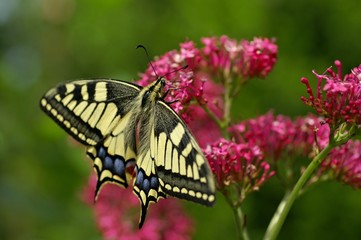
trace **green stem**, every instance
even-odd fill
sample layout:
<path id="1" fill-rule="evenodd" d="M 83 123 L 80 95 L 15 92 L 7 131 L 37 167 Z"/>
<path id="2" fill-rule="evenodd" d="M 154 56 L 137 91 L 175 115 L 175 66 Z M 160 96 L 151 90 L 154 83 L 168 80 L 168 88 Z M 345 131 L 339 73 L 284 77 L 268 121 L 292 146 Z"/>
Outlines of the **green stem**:
<path id="1" fill-rule="evenodd" d="M 286 203 L 288 200 L 290 195 L 290 191 L 287 191 L 284 196 L 283 198 L 279 204 L 277 209 L 273 217 L 270 222 L 264 238 L 265 239 L 270 239 L 272 233 L 270 232 L 274 231 L 274 229 L 279 220 L 279 217 L 280 215 L 284 210 Z"/>
<path id="2" fill-rule="evenodd" d="M 289 211 L 300 192 L 302 188 L 310 178 L 312 174 L 318 167 L 322 161 L 322 160 L 326 158 L 330 151 L 334 146 L 333 144 L 328 144 L 313 160 L 308 166 L 294 187 L 290 195 L 286 194 L 284 198 L 281 202 L 269 225 L 265 235 L 264 240 L 272 240 L 276 239 L 285 220 Z"/>
<path id="3" fill-rule="evenodd" d="M 224 111 L 223 115 L 221 119 L 216 116 L 213 111 L 212 111 L 204 104 L 200 104 L 200 105 L 208 115 L 217 125 L 220 129 L 224 138 L 229 139 L 228 127 L 230 126 L 231 120 L 231 116 L 230 111 L 231 113 L 232 97 L 232 80 L 230 76 L 229 72 L 227 72 L 223 74 L 223 78 L 222 78 L 224 85 L 224 94 L 223 98 L 224 104 Z"/>
<path id="4" fill-rule="evenodd" d="M 232 209 L 236 225 L 238 239 L 243 240 L 250 240 L 246 226 L 246 222 L 242 210 L 240 202 L 236 200 L 237 201 L 233 200 L 232 194 L 233 196 L 233 191 L 228 191 L 231 189 L 225 189 L 225 191 L 222 191 L 223 195 L 224 195 L 227 202 L 231 208 Z"/>
<path id="5" fill-rule="evenodd" d="M 247 231 L 244 216 L 242 211 L 241 206 L 237 206 L 239 207 L 232 207 L 233 213 L 234 213 L 237 230 L 239 238 L 239 239 L 248 240 L 249 240 L 248 232 Z"/>
<path id="6" fill-rule="evenodd" d="M 238 84 L 236 84 L 232 92 L 231 96 L 234 97 L 237 95 L 238 95 L 239 92 L 246 82 L 242 77 L 239 77 L 237 80 Z"/>
<path id="7" fill-rule="evenodd" d="M 223 118 L 222 120 L 224 124 L 222 130 L 223 136 L 228 139 L 229 139 L 228 128 L 230 124 L 231 120 L 230 121 L 231 116 L 231 112 L 230 114 L 232 102 L 231 93 L 231 85 L 232 81 L 229 76 L 225 76 L 224 79 L 224 113 Z"/>

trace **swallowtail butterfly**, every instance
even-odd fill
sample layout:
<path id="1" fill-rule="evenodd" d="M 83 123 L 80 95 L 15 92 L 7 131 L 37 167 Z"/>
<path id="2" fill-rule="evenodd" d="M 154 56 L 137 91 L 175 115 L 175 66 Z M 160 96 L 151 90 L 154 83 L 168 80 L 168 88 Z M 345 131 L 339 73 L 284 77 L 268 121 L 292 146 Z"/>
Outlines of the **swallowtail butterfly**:
<path id="1" fill-rule="evenodd" d="M 108 79 L 78 80 L 59 85 L 51 89 L 41 98 L 40 103 L 42 110 L 70 135 L 86 147 L 87 154 L 93 161 L 93 165 L 98 178 L 95 195 L 97 196 L 102 186 L 107 183 L 114 183 L 126 188 L 131 183 L 134 192 L 141 202 L 141 212 L 139 227 L 143 225 L 148 207 L 150 202 L 157 202 L 160 198 L 164 198 L 168 195 L 188 200 L 208 206 L 214 205 L 215 199 L 215 183 L 209 165 L 196 141 L 190 131 L 182 120 L 163 98 L 163 89 L 166 81 L 162 77 L 147 86 L 143 87 L 124 81 Z M 133 179 L 127 172 L 129 166 L 134 166 L 136 175 Z"/>

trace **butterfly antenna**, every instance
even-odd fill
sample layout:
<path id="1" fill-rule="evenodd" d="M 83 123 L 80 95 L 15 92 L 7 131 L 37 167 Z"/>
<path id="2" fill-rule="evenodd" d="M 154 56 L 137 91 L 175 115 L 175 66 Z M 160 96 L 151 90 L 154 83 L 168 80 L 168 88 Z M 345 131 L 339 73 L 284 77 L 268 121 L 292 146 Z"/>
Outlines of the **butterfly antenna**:
<path id="1" fill-rule="evenodd" d="M 183 70 L 189 67 L 187 66 L 189 65 L 185 65 L 172 71 L 167 73 L 160 77 L 162 78 L 170 74 L 177 72 L 181 70 Z"/>
<path id="2" fill-rule="evenodd" d="M 155 74 L 155 75 L 157 78 L 158 79 L 159 77 L 155 69 L 155 68 L 152 63 L 149 56 L 147 49 L 146 50 L 145 46 L 141 45 L 139 45 L 135 48 L 137 49 L 142 48 L 145 52 L 147 59 L 153 70 Z"/>

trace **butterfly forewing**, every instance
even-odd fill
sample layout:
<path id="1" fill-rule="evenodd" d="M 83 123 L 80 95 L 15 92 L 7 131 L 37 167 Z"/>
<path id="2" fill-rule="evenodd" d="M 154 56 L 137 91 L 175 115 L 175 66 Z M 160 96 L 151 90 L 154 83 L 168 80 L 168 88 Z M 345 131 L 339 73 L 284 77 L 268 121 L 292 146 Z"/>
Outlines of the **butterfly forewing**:
<path id="1" fill-rule="evenodd" d="M 156 105 L 155 110 L 156 120 L 155 118 L 154 138 L 151 138 L 152 154 L 155 160 L 157 168 L 156 168 L 158 176 L 161 180 L 162 189 L 167 194 L 199 203 L 205 205 L 213 205 L 215 201 L 215 183 L 209 165 L 196 141 L 184 123 L 174 111 L 163 101 L 159 101 Z"/>
<path id="2" fill-rule="evenodd" d="M 96 79 L 98 80 L 80 80 L 62 84 L 48 91 L 43 97 L 40 102 L 42 109 L 75 139 L 88 146 L 87 150 L 87 154 L 94 162 L 94 168 L 98 177 L 98 181 L 96 189 L 96 196 L 105 182 L 112 182 L 127 187 L 128 185 L 126 177 L 126 167 L 135 162 L 135 140 L 129 136 L 125 140 L 123 130 L 128 128 L 131 104 L 138 95 L 141 89 L 141 87 L 122 81 Z"/>
<path id="3" fill-rule="evenodd" d="M 73 137 L 80 142 L 86 145 L 95 145 L 105 137 L 116 123 L 129 111 L 129 103 L 133 101 L 140 91 L 140 87 L 126 82 L 111 80 L 79 80 L 60 85 L 55 88 L 49 90 L 43 97 L 40 102 L 41 108 L 66 131 Z"/>

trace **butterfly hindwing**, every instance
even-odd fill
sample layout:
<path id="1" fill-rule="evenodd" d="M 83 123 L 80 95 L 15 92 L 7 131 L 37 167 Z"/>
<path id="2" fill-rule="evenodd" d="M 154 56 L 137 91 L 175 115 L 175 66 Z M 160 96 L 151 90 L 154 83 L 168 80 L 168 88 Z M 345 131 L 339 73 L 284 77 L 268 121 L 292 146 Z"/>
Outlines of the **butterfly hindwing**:
<path id="1" fill-rule="evenodd" d="M 95 147 L 89 147 L 87 151 L 88 156 L 94 160 L 94 168 L 97 174 L 98 178 L 96 189 L 96 196 L 97 196 L 101 188 L 105 183 L 110 182 L 126 187 L 128 186 L 128 182 L 127 171 L 128 167 L 134 169 L 137 156 L 135 133 L 136 128 L 135 123 L 136 114 L 133 113 L 133 110 L 130 110 L 113 128 L 106 138 Z"/>
<path id="2" fill-rule="evenodd" d="M 154 130 L 154 138 L 150 138 L 151 144 L 152 156 L 155 160 L 157 174 L 160 179 L 162 191 L 172 196 L 185 199 L 205 205 L 210 206 L 214 204 L 215 200 L 215 183 L 207 161 L 191 133 L 179 116 L 163 101 L 158 101 L 155 107 L 155 114 L 156 116 Z"/>
<path id="3" fill-rule="evenodd" d="M 150 139 L 154 138 L 154 131 L 151 130 L 154 128 L 154 123 L 155 115 L 153 109 L 150 111 L 145 110 L 139 117 L 137 127 L 139 145 L 137 158 L 136 163 L 136 178 L 134 181 L 133 191 L 137 196 L 141 203 L 141 215 L 139 223 L 139 228 L 143 225 L 150 202 L 157 202 L 161 198 L 165 198 L 166 196 L 162 189 L 160 185 L 161 180 L 158 176 L 156 170 L 155 160 L 151 155 L 152 147 Z"/>
<path id="4" fill-rule="evenodd" d="M 123 187 L 128 187 L 128 179 L 131 177 L 126 175 L 129 174 L 127 171 L 128 168 L 134 168 L 135 164 L 135 160 L 136 156 L 134 150 L 125 144 L 121 142 L 123 137 L 122 134 L 118 136 L 109 136 L 102 142 L 95 146 L 88 147 L 87 151 L 87 155 L 93 160 L 94 164 L 94 169 L 97 175 L 97 183 L 95 191 L 95 197 L 96 199 L 102 187 L 107 183 L 114 183 Z M 112 145 L 114 145 L 118 143 L 116 151 L 112 150 Z M 123 151 L 123 149 L 128 149 L 127 151 Z"/>

